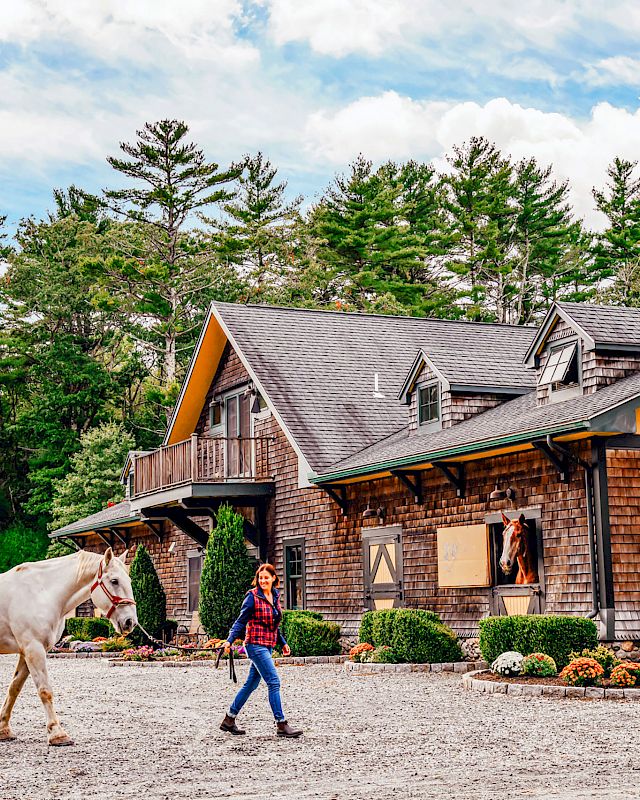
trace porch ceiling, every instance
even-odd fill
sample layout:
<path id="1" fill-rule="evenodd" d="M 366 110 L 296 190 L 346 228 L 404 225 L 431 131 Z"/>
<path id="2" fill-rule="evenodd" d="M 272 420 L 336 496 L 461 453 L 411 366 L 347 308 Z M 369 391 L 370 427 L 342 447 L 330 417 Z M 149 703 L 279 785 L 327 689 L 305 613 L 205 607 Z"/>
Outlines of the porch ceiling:
<path id="1" fill-rule="evenodd" d="M 130 500 L 132 511 L 139 512 L 142 508 L 157 507 L 180 503 L 185 500 L 198 499 L 204 500 L 206 499 L 235 501 L 239 503 L 257 498 L 264 498 L 272 496 L 276 490 L 273 481 L 234 481 L 232 482 L 200 483 L 191 483 L 134 497 Z"/>

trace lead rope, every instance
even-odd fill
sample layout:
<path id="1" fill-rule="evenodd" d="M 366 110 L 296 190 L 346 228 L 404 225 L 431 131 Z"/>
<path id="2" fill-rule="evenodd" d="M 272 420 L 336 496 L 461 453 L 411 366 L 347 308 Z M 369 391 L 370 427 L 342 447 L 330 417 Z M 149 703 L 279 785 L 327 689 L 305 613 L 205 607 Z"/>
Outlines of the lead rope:
<path id="1" fill-rule="evenodd" d="M 208 652 L 209 653 L 214 652 L 217 654 L 215 662 L 215 669 L 218 669 L 224 651 L 224 647 L 214 648 L 192 648 L 179 645 L 171 645 L 172 649 L 176 649 L 187 652 L 192 653 Z M 238 683 L 234 661 L 233 648 L 231 647 L 229 651 L 229 677 L 234 683 Z M 138 621 L 137 626 L 150 641 L 164 648 L 168 646 L 163 642 L 150 635 Z"/>

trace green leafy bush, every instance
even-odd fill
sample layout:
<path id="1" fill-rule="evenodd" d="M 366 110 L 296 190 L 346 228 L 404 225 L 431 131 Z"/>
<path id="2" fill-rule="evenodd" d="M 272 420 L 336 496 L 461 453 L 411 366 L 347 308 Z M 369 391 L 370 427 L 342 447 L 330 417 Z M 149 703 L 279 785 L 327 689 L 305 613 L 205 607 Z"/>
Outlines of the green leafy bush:
<path id="1" fill-rule="evenodd" d="M 115 636 L 115 630 L 111 624 L 106 618 L 92 617 L 74 617 L 66 620 L 65 627 L 65 635 L 70 635 L 79 640 L 84 641 L 91 641 L 97 637 L 103 637 L 110 638 Z"/>
<path id="2" fill-rule="evenodd" d="M 128 639 L 122 636 L 116 636 L 106 640 L 102 644 L 102 652 L 118 652 L 133 648 L 133 643 Z"/>
<path id="3" fill-rule="evenodd" d="M 59 540 L 55 540 L 49 545 L 46 552 L 46 559 L 49 559 L 61 557 L 72 554 L 77 551 L 73 547 L 65 542 Z"/>
<path id="4" fill-rule="evenodd" d="M 320 621 L 324 619 L 321 613 L 304 610 L 284 610 L 280 627 L 285 640 L 289 643 L 291 629 L 299 619 L 314 619 Z"/>
<path id="5" fill-rule="evenodd" d="M 45 531 L 29 528 L 19 521 L 14 521 L 10 525 L 0 532 L 0 573 L 5 572 L 22 563 L 45 560 L 49 539 Z"/>
<path id="6" fill-rule="evenodd" d="M 604 671 L 605 677 L 609 677 L 613 669 L 621 663 L 619 658 L 615 654 L 612 649 L 604 645 L 600 645 L 591 649 L 586 648 L 580 651 L 572 651 L 569 655 L 570 661 L 581 657 L 594 659 L 603 667 Z"/>
<path id="7" fill-rule="evenodd" d="M 523 658 L 521 669 L 521 674 L 524 675 L 542 677 L 553 677 L 557 675 L 557 667 L 555 661 L 549 656 L 543 653 L 533 653 Z"/>
<path id="8" fill-rule="evenodd" d="M 244 518 L 226 503 L 218 508 L 216 526 L 208 539 L 202 571 L 200 586 L 199 615 L 202 626 L 210 637 L 226 638 L 239 612 L 246 592 L 250 589 L 255 569 L 255 561 L 249 556 L 244 539 Z"/>
<path id="9" fill-rule="evenodd" d="M 553 658 L 559 668 L 569 664 L 571 651 L 597 647 L 597 627 L 593 621 L 585 618 L 554 615 L 515 615 L 511 616 L 490 617 L 479 620 L 480 636 L 479 645 L 484 660 L 490 663 L 503 652 L 515 650 L 526 655 L 535 652 L 545 653 Z"/>
<path id="10" fill-rule="evenodd" d="M 153 638 L 161 638 L 166 619 L 166 596 L 150 555 L 144 545 L 138 545 L 130 570 L 130 577 L 134 597 L 137 603 L 137 614 L 139 622 Z M 137 627 L 129 634 L 129 638 L 136 644 L 140 645 L 148 642 L 146 635 Z"/>
<path id="11" fill-rule="evenodd" d="M 335 623 L 304 616 L 298 616 L 289 620 L 288 629 L 288 636 L 285 636 L 293 656 L 308 656 L 335 655 L 340 653 L 341 647 L 339 639 L 341 634 L 339 625 Z"/>
<path id="12" fill-rule="evenodd" d="M 455 635 L 452 630 L 442 623 L 439 616 L 433 612 L 420 609 L 405 609 L 399 608 L 366 612 L 363 616 L 359 633 L 359 642 L 371 644 L 374 648 L 391 647 L 398 662 L 431 663 L 462 661 L 463 655 Z"/>
<path id="13" fill-rule="evenodd" d="M 384 645 L 391 646 L 393 638 L 393 634 L 396 617 L 399 613 L 409 611 L 423 620 L 439 624 L 443 624 L 438 614 L 434 612 L 421 609 L 404 609 L 396 608 L 365 612 L 362 617 L 359 632 L 359 642 L 368 643 L 376 647 Z"/>
<path id="14" fill-rule="evenodd" d="M 370 658 L 366 659 L 374 663 L 384 663 L 391 664 L 398 663 L 398 657 L 393 648 L 383 645 L 372 651 Z"/>

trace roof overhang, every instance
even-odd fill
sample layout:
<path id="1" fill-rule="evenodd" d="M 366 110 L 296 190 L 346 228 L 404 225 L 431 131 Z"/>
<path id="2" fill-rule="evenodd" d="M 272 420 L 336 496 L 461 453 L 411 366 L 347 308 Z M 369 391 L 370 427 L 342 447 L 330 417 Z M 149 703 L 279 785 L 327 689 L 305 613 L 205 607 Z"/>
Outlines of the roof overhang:
<path id="1" fill-rule="evenodd" d="M 50 539 L 62 538 L 71 538 L 76 535 L 82 534 L 95 533 L 99 531 L 108 531 L 113 528 L 125 528 L 134 526 L 141 521 L 141 515 L 137 512 L 121 518 L 110 520 L 102 524 L 90 524 L 86 526 L 78 527 L 74 527 L 71 531 L 64 528 L 52 532 L 48 535 Z"/>
<path id="2" fill-rule="evenodd" d="M 346 482 L 390 476 L 391 470 L 408 469 L 425 469 L 440 461 L 473 460 L 492 457 L 532 447 L 532 442 L 545 438 L 549 435 L 565 438 L 588 438 L 594 436 L 613 436 L 634 433 L 640 429 L 640 393 L 596 415 L 559 424 L 461 444 L 456 446 L 431 450 L 405 457 L 399 457 L 353 468 L 339 469 L 313 477 L 311 481 L 318 486 L 325 483 Z"/>
<path id="3" fill-rule="evenodd" d="M 596 342 L 567 312 L 556 303 L 554 303 L 549 310 L 532 343 L 525 356 L 524 362 L 527 367 L 536 368 L 536 359 L 540 354 L 548 337 L 556 323 L 560 319 L 570 326 L 583 341 L 583 348 L 588 351 L 596 349 Z"/>

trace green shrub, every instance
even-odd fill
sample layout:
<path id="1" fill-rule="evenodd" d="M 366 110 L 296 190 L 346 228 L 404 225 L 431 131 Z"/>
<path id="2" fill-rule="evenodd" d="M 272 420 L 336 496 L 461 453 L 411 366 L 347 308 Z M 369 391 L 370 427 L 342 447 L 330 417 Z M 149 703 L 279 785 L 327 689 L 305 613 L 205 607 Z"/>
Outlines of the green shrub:
<path id="1" fill-rule="evenodd" d="M 573 660 L 581 657 L 594 659 L 603 667 L 604 671 L 605 677 L 609 677 L 613 669 L 621 663 L 619 658 L 615 654 L 612 649 L 604 645 L 599 645 L 592 649 L 586 648 L 580 651 L 572 651 L 569 655 L 569 659 Z"/>
<path id="2" fill-rule="evenodd" d="M 362 618 L 359 631 L 359 642 L 372 644 L 375 648 L 383 645 L 392 646 L 395 622 L 398 614 L 403 614 L 408 611 L 413 615 L 424 621 L 442 625 L 439 615 L 434 612 L 421 609 L 407 609 L 396 608 L 365 612 Z"/>
<path id="3" fill-rule="evenodd" d="M 144 627 L 151 637 L 160 639 L 166 620 L 166 596 L 150 555 L 144 545 L 138 545 L 130 570 L 130 577 L 134 597 L 137 603 L 137 614 L 139 623 Z M 137 627 L 129 634 L 129 638 L 137 645 L 149 644 L 146 635 Z"/>
<path id="4" fill-rule="evenodd" d="M 70 635 L 79 640 L 84 641 L 91 641 L 97 637 L 103 637 L 110 638 L 116 635 L 115 630 L 112 625 L 106 618 L 92 617 L 74 617 L 66 620 L 65 627 L 65 635 Z"/>
<path id="5" fill-rule="evenodd" d="M 340 639 L 340 627 L 335 623 L 306 616 L 297 616 L 289 620 L 288 627 L 288 636 L 285 636 L 293 656 L 314 656 L 339 654 L 341 650 Z"/>
<path id="6" fill-rule="evenodd" d="M 46 552 L 45 558 L 49 559 L 61 557 L 75 553 L 77 550 L 65 542 L 59 540 L 55 540 L 49 545 Z"/>
<path id="7" fill-rule="evenodd" d="M 372 651 L 370 658 L 366 659 L 374 663 L 386 663 L 391 664 L 398 663 L 398 657 L 393 648 L 383 645 Z"/>
<path id="8" fill-rule="evenodd" d="M 595 648 L 597 644 L 597 627 L 593 621 L 585 618 L 554 615 L 515 615 L 511 616 L 490 617 L 479 620 L 480 636 L 479 645 L 484 660 L 491 663 L 503 652 L 515 650 L 526 655 L 535 652 L 545 653 L 553 658 L 560 669 L 571 661 L 570 652 L 587 648 Z"/>
<path id="9" fill-rule="evenodd" d="M 548 655 L 541 653 L 533 653 L 523 658 L 521 669 L 521 674 L 524 675 L 542 677 L 553 677 L 557 675 L 557 667 L 555 661 Z"/>
<path id="10" fill-rule="evenodd" d="M 359 629 L 359 643 L 364 643 L 373 644 L 373 620 L 376 612 L 372 611 L 368 611 L 363 614 Z"/>
<path id="11" fill-rule="evenodd" d="M 3 530 L 0 531 L 0 573 L 7 571 L 22 563 L 37 561 L 45 559 L 49 541 L 47 534 L 43 530 L 30 529 L 21 522 L 16 520 Z"/>
<path id="12" fill-rule="evenodd" d="M 400 609 L 394 617 L 393 636 L 390 645 L 395 652 L 400 662 L 419 663 L 431 663 L 454 662 L 463 660 L 463 654 L 455 634 L 448 626 L 435 622 L 412 609 Z"/>
<path id="13" fill-rule="evenodd" d="M 321 613 L 304 610 L 284 610 L 280 628 L 285 639 L 289 644 L 290 633 L 292 625 L 295 625 L 296 620 L 305 619 L 314 619 L 320 621 L 324 619 Z"/>
<path id="14" fill-rule="evenodd" d="M 216 526 L 210 536 L 207 544 L 200 582 L 199 617 L 203 628 L 210 637 L 225 639 L 238 615 L 245 595 L 250 588 L 255 570 L 255 561 L 249 556 L 244 539 L 244 518 L 226 503 L 218 508 Z"/>
<path id="15" fill-rule="evenodd" d="M 108 639 L 102 643 L 102 652 L 118 652 L 133 648 L 133 643 L 127 638 L 121 636 L 117 636 Z"/>

